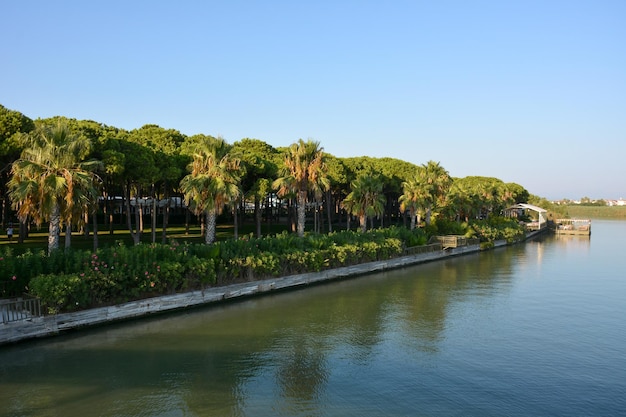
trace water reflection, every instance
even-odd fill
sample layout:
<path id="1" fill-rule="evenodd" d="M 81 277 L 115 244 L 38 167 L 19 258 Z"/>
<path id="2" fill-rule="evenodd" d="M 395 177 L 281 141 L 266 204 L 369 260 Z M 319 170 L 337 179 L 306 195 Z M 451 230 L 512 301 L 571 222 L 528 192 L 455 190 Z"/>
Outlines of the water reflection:
<path id="1" fill-rule="evenodd" d="M 592 254 L 590 240 L 546 237 L 526 244 L 310 288 L 81 332 L 53 339 L 0 348 L 0 416 L 59 415 L 72 416 L 97 414 L 103 416 L 140 415 L 153 416 L 204 415 L 385 415 L 448 414 L 455 409 L 454 402 L 442 405 L 443 398 L 454 394 L 456 403 L 471 403 L 473 397 L 491 398 L 481 388 L 481 380 L 504 390 L 500 374 L 529 352 L 527 340 L 550 339 L 551 334 L 529 337 L 539 324 L 563 327 L 567 318 L 544 310 L 554 304 L 554 293 L 567 294 L 559 284 L 562 263 L 570 264 Z M 557 307 L 571 316 L 582 302 L 579 295 L 573 294 L 570 302 Z M 584 278 L 568 277 L 567 286 L 578 280 L 585 284 Z M 499 369 L 483 370 L 487 363 L 499 364 Z M 473 406 L 479 415 L 487 403 Z M 579 272 L 592 267 L 584 264 L 575 267 Z M 535 291 L 536 282 L 543 282 L 540 293 Z M 516 414 L 500 410 L 497 414 Z M 471 388 L 471 395 L 461 395 Z"/>
<path id="2" fill-rule="evenodd" d="M 48 410 L 74 410 L 74 414 L 84 411 L 80 404 L 97 403 L 103 415 L 118 415 L 120 403 L 126 410 L 153 415 L 164 415 L 165 410 L 186 410 L 197 415 L 212 409 L 232 415 L 241 414 L 249 402 L 253 386 L 257 391 L 260 382 L 274 388 L 268 394 L 285 414 L 300 413 L 309 415 L 323 396 L 331 373 L 329 356 L 339 355 L 339 361 L 359 367 L 368 366 L 373 357 L 381 354 L 379 347 L 400 338 L 403 347 L 431 354 L 437 352 L 450 302 L 464 298 L 475 289 L 486 295 L 492 291 L 493 275 L 487 271 L 510 269 L 514 251 L 504 250 L 497 253 L 481 255 L 479 263 L 475 257 L 466 257 L 344 282 L 171 316 L 165 316 L 8 348 L 3 354 L 2 374 L 3 388 L 11 381 L 10 397 L 1 398 L 10 409 L 25 414 L 38 414 Z M 52 389 L 56 395 L 44 395 Z"/>
<path id="3" fill-rule="evenodd" d="M 511 269 L 512 250 L 482 256 L 480 262 L 469 258 L 459 258 L 414 269 L 386 273 L 372 279 L 359 279 L 291 294 L 284 294 L 186 314 L 143 321 L 12 348 L 4 354 L 3 375 L 11 375 L 13 387 L 25 387 L 4 404 L 28 394 L 41 398 L 38 402 L 28 405 L 12 402 L 11 410 L 38 414 L 47 409 L 82 412 L 81 404 L 97 402 L 105 415 L 118 415 L 118 403 L 127 411 L 157 415 L 167 410 L 188 410 L 199 415 L 208 410 L 233 412 L 246 403 L 250 393 L 246 387 L 258 380 L 275 386 L 272 396 L 281 398 L 283 412 L 290 414 L 304 404 L 316 404 L 324 393 L 330 373 L 328 355 L 341 351 L 342 360 L 363 366 L 379 353 L 377 347 L 398 336 L 414 348 L 427 353 L 437 352 L 450 300 L 467 297 L 467 289 L 474 288 L 486 296 L 492 291 L 491 269 Z M 306 407 L 298 412 L 307 413 Z"/>

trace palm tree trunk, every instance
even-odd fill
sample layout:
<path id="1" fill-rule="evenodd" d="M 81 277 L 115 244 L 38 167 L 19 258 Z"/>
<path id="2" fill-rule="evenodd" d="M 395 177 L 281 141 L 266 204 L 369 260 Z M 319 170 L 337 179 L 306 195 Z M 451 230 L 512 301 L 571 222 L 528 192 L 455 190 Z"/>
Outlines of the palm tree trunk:
<path id="1" fill-rule="evenodd" d="M 364 215 L 360 215 L 359 218 L 361 232 L 366 232 L 367 228 L 367 216 Z"/>
<path id="2" fill-rule="evenodd" d="M 90 233 L 89 228 L 89 214 L 88 210 L 84 210 L 83 217 L 84 215 L 83 221 L 84 225 L 83 226 L 83 232 L 84 236 L 88 237 Z"/>
<path id="3" fill-rule="evenodd" d="M 233 213 L 234 233 L 234 239 L 237 240 L 238 238 L 238 230 L 239 226 L 238 213 L 238 204 L 234 204 L 233 207 Z"/>
<path id="4" fill-rule="evenodd" d="M 152 196 L 153 196 L 151 212 L 152 212 L 151 221 L 151 239 L 152 243 L 156 243 L 156 235 L 157 213 L 157 198 L 155 188 L 153 183 L 152 190 L 153 191 Z"/>
<path id="5" fill-rule="evenodd" d="M 54 204 L 51 211 L 48 239 L 48 253 L 50 254 L 59 247 L 60 225 L 60 208 L 58 204 Z"/>
<path id="6" fill-rule="evenodd" d="M 68 221 L 65 226 L 65 243 L 64 245 L 66 250 L 70 248 L 71 244 L 71 238 L 72 228 L 70 222 Z"/>
<path id="7" fill-rule="evenodd" d="M 211 211 L 206 212 L 206 223 L 205 244 L 211 244 L 215 240 L 216 228 L 216 215 L 215 211 L 211 210 Z"/>
<path id="8" fill-rule="evenodd" d="M 331 208 L 333 207 L 332 200 L 332 194 L 329 189 L 326 193 L 327 194 L 326 198 L 327 204 L 326 204 L 328 209 L 327 210 L 328 230 L 329 233 L 333 232 L 332 231 L 332 217 Z"/>
<path id="9" fill-rule="evenodd" d="M 99 244 L 98 237 L 98 230 L 97 211 L 92 215 L 93 223 L 93 251 L 96 252 L 98 248 Z"/>
<path id="10" fill-rule="evenodd" d="M 25 218 L 24 220 L 20 219 L 19 223 L 18 242 L 19 244 L 23 243 L 27 233 L 27 221 Z"/>
<path id="11" fill-rule="evenodd" d="M 254 210 L 256 229 L 256 236 L 257 238 L 261 238 L 261 225 L 262 215 L 260 207 L 260 197 L 256 194 L 255 193 L 254 200 Z"/>
<path id="12" fill-rule="evenodd" d="M 190 225 L 190 210 L 187 208 L 186 207 L 185 214 L 185 234 L 188 235 L 189 235 Z"/>
<path id="13" fill-rule="evenodd" d="M 288 210 L 287 214 L 291 232 L 296 232 L 297 230 L 297 217 L 296 210 L 297 210 L 296 206 L 297 204 L 295 203 L 293 198 L 290 198 L 288 202 Z"/>
<path id="14" fill-rule="evenodd" d="M 108 224 L 112 223 L 112 217 L 108 217 L 113 215 L 112 214 L 112 209 L 110 209 L 109 204 L 110 204 L 107 191 L 105 189 L 102 194 L 103 200 L 103 216 L 104 226 L 105 228 L 109 227 L 110 234 L 114 234 L 112 232 L 112 224 L 110 225 Z M 111 214 L 108 213 L 111 211 Z"/>
<path id="15" fill-rule="evenodd" d="M 163 208 L 163 228 L 161 231 L 161 243 L 167 243 L 167 227 L 170 222 L 170 204 L 171 202 L 169 188 L 166 182 L 164 186 L 163 198 L 166 202 Z"/>
<path id="16" fill-rule="evenodd" d="M 7 198 L 3 198 L 2 201 L 2 213 L 1 224 L 3 228 L 7 222 L 6 221 L 8 211 L 9 199 Z M 3 191 L 1 194 L 6 195 L 6 191 Z M 3 184 L 5 183 L 3 180 Z"/>
<path id="17" fill-rule="evenodd" d="M 170 205 L 170 200 L 169 195 L 165 200 L 167 202 L 163 209 L 162 231 L 162 242 L 164 245 L 167 241 L 167 228 L 169 223 Z"/>
<path id="18" fill-rule="evenodd" d="M 410 230 L 414 230 L 415 229 L 416 221 L 416 214 L 414 209 L 411 209 L 410 212 L 411 217 Z"/>
<path id="19" fill-rule="evenodd" d="M 297 208 L 297 235 L 303 238 L 304 234 L 305 227 L 306 205 L 306 191 L 299 191 L 298 195 Z"/>
<path id="20" fill-rule="evenodd" d="M 135 245 L 139 243 L 140 238 L 139 236 L 139 232 L 133 230 L 132 221 L 131 211 L 130 198 L 130 185 L 125 185 L 125 192 L 124 201 L 126 209 L 127 226 L 132 238 Z"/>
<path id="21" fill-rule="evenodd" d="M 267 234 L 270 234 L 271 230 L 271 226 L 272 220 L 274 216 L 274 211 L 273 206 L 269 195 L 269 193 L 265 199 L 265 209 L 267 225 Z"/>
<path id="22" fill-rule="evenodd" d="M 138 224 L 138 235 L 142 235 L 144 231 L 143 210 L 143 206 L 139 205 L 139 200 L 137 197 L 136 202 L 137 200 L 136 213 L 136 224 Z"/>

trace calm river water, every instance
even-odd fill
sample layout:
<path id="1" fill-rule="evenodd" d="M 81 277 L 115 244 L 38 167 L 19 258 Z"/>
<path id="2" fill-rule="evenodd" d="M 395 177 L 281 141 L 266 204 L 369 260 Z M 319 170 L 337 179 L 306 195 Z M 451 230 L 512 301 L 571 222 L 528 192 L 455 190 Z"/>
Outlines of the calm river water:
<path id="1" fill-rule="evenodd" d="M 626 221 L 594 221 L 592 237 L 545 237 L 519 245 L 306 289 L 74 333 L 51 339 L 0 347 L 0 416 L 509 416 L 626 416 Z"/>

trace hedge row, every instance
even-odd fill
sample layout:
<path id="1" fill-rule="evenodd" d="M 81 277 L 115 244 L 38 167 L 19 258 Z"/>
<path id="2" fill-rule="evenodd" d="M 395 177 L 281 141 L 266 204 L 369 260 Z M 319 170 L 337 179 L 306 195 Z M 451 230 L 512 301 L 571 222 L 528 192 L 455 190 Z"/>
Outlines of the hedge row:
<path id="1" fill-rule="evenodd" d="M 361 233 L 345 231 L 323 235 L 309 235 L 302 238 L 286 233 L 271 237 L 230 240 L 208 245 L 179 243 L 126 246 L 120 243 L 94 252 L 76 250 L 58 251 L 48 256 L 41 252 L 13 256 L 9 251 L 0 257 L 0 276 L 9 277 L 7 290 L 16 293 L 24 291 L 39 297 L 49 313 L 69 311 L 119 303 L 151 296 L 187 291 L 248 280 L 313 271 L 400 256 L 406 245 L 426 242 L 425 234 L 421 230 L 409 231 L 404 228 L 390 228 Z"/>
<path id="2" fill-rule="evenodd" d="M 310 234 L 302 238 L 285 232 L 276 236 L 222 241 L 211 245 L 178 243 L 126 246 L 121 243 L 94 252 L 77 250 L 57 251 L 48 256 L 43 252 L 27 252 L 18 256 L 13 256 L 10 246 L 0 255 L 0 282 L 4 284 L 0 289 L 5 295 L 26 292 L 39 297 L 49 313 L 82 309 L 124 302 L 151 296 L 194 290 L 211 286 L 321 270 L 396 257 L 403 254 L 405 248 L 425 244 L 431 234 L 443 234 L 453 226 L 455 235 L 464 230 L 467 235 L 480 235 L 483 241 L 503 239 L 517 239 L 525 233 L 513 220 L 494 220 L 473 223 L 472 225 L 440 222 L 439 230 L 435 224 L 429 230 L 394 227 L 372 230 L 365 233 L 344 231 L 321 235 Z"/>

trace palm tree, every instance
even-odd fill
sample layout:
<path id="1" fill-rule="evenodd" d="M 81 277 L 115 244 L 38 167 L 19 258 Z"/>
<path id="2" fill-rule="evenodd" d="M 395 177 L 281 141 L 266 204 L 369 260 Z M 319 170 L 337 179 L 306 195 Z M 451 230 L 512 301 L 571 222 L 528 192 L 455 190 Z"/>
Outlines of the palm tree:
<path id="1" fill-rule="evenodd" d="M 278 190 L 278 196 L 283 197 L 293 193 L 297 199 L 297 232 L 298 236 L 304 236 L 306 207 L 309 192 L 313 192 L 316 198 L 320 198 L 323 192 L 329 188 L 330 182 L 325 173 L 325 165 L 323 149 L 318 142 L 309 140 L 305 142 L 301 139 L 296 143 L 292 144 L 285 155 L 284 160 L 284 165 L 281 171 L 281 177 L 274 181 L 273 188 Z"/>
<path id="2" fill-rule="evenodd" d="M 71 202 L 65 204 L 61 220 L 66 225 L 65 244 L 65 248 L 69 248 L 71 240 L 71 231 L 73 226 L 87 226 L 89 214 L 95 214 L 98 208 L 99 186 L 102 182 L 92 171 L 75 172 L 72 179 L 71 190 L 68 194 L 68 200 L 71 195 Z M 101 166 L 100 164 L 96 165 L 96 161 L 89 161 L 93 168 Z M 97 231 L 94 229 L 94 238 L 97 242 Z M 97 243 L 94 243 L 94 247 L 97 247 Z M 93 224 L 97 227 L 97 222 Z"/>
<path id="3" fill-rule="evenodd" d="M 497 195 L 498 193 L 497 186 L 494 182 L 488 181 L 483 181 L 477 185 L 477 195 L 478 193 L 480 207 L 479 214 L 482 217 L 488 217 L 493 210 L 495 204 L 497 200 Z"/>
<path id="4" fill-rule="evenodd" d="M 498 184 L 498 197 L 497 206 L 496 210 L 499 215 L 504 209 L 515 203 L 515 193 L 512 187 L 508 184 L 500 183 L 502 184 Z"/>
<path id="5" fill-rule="evenodd" d="M 358 217 L 359 219 L 361 231 L 365 232 L 367 228 L 367 219 L 382 215 L 384 211 L 386 200 L 383 190 L 383 182 L 378 176 L 364 175 L 354 180 L 351 185 L 352 190 L 343 201 L 342 205 L 349 213 Z"/>
<path id="6" fill-rule="evenodd" d="M 438 162 L 428 161 L 427 164 L 422 165 L 419 174 L 420 180 L 428 189 L 429 197 L 426 201 L 426 224 L 430 225 L 433 209 L 442 206 L 451 183 L 451 178 L 447 170 L 444 169 Z"/>
<path id="7" fill-rule="evenodd" d="M 416 225 L 416 219 L 418 215 L 418 210 L 426 204 L 430 195 L 428 186 L 427 187 L 416 178 L 412 178 L 402 183 L 403 193 L 399 198 L 401 212 L 408 210 L 411 220 L 410 229 L 413 230 Z"/>
<path id="8" fill-rule="evenodd" d="M 216 218 L 223 210 L 226 205 L 235 202 L 241 194 L 238 184 L 239 180 L 239 160 L 229 157 L 227 144 L 222 139 L 205 138 L 197 143 L 192 162 L 189 165 L 190 174 L 186 175 L 180 182 L 180 188 L 184 195 L 186 204 L 198 215 L 204 213 L 206 218 L 205 243 L 210 244 L 215 240 L 216 228 Z"/>
<path id="9" fill-rule="evenodd" d="M 12 166 L 12 176 L 9 182 L 10 196 L 19 218 L 23 221 L 30 216 L 37 225 L 49 220 L 48 253 L 58 248 L 61 222 L 71 225 L 77 218 L 77 209 L 91 205 L 96 194 L 94 188 L 99 179 L 94 173 L 95 169 L 101 165 L 99 161 L 83 161 L 90 151 L 91 143 L 87 138 L 72 134 L 67 126 L 60 121 L 55 125 L 40 125 L 32 132 L 24 137 L 24 149 L 21 156 Z"/>

